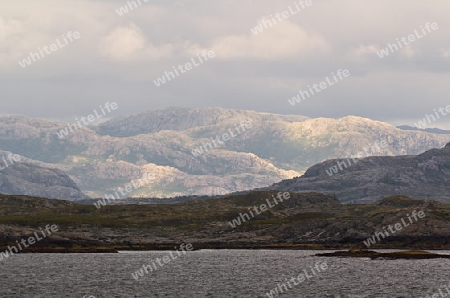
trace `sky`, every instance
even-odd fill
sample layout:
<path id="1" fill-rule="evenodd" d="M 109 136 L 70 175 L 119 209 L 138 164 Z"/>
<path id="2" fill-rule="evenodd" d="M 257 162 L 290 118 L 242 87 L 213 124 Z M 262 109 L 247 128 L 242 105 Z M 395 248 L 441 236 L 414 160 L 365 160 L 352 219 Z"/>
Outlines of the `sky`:
<path id="1" fill-rule="evenodd" d="M 116 102 L 118 106 L 111 117 L 176 106 L 193 108 L 218 107 L 253 110 L 262 112 L 336 118 L 352 115 L 388 122 L 395 125 L 404 124 L 412 125 L 437 109 L 450 105 L 450 36 L 449 1 L 385 0 L 312 0 L 303 4 L 289 0 L 235 0 L 219 1 L 135 0 L 136 7 L 129 1 L 42 0 L 38 1 L 21 0 L 17 1 L 3 1 L 0 5 L 0 87 L 3 95 L 0 114 L 21 114 L 34 117 L 72 121 L 75 117 L 86 116 L 106 102 Z M 333 84 L 324 83 L 314 94 L 293 105 L 288 101 L 315 84 L 326 82 L 327 77 Z M 429 127 L 450 128 L 450 113 L 431 123 Z M 154 82 L 171 70 L 175 76 L 159 86 Z M 399 45 L 382 58 L 379 51 L 398 41 Z M 333 81 L 333 76 L 339 71 L 347 70 L 350 75 Z M 41 58 L 34 61 L 28 55 L 42 51 Z M 266 25 L 258 34 L 252 31 L 264 21 Z M 412 34 L 416 36 L 406 43 L 399 40 Z M 173 68 L 182 65 L 183 73 L 179 68 L 177 77 Z M 23 59 L 30 59 L 30 64 L 24 64 Z M 128 12 L 119 9 L 128 6 Z"/>

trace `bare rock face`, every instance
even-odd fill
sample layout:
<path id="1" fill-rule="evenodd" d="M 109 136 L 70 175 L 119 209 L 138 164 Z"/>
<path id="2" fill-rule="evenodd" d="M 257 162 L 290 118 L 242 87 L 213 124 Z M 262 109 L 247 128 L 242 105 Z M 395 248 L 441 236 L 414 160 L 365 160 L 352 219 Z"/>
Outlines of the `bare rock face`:
<path id="1" fill-rule="evenodd" d="M 307 170 L 305 174 L 301 177 L 290 180 L 286 180 L 276 184 L 269 188 L 291 191 L 314 191 L 336 195 L 342 202 L 351 202 L 355 203 L 372 202 L 388 196 L 399 194 L 424 199 L 429 199 L 449 203 L 450 199 L 450 147 L 448 143 L 443 149 L 433 149 L 416 156 L 401 156 L 369 157 L 357 160 L 345 159 L 330 160 L 316 165 Z"/>
<path id="2" fill-rule="evenodd" d="M 56 169 L 49 169 L 26 163 L 16 163 L 4 169 L 0 172 L 0 193 L 13 195 L 17 194 L 57 199 L 61 199 L 74 201 L 81 199 L 87 199 L 88 197 L 84 195 L 74 182 L 68 175 L 61 171 Z"/>

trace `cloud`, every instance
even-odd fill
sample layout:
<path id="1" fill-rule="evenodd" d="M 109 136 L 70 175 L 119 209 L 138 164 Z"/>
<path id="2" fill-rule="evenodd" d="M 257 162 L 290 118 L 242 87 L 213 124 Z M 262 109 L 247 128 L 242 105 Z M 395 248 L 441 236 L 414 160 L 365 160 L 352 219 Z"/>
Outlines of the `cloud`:
<path id="1" fill-rule="evenodd" d="M 105 55 L 115 60 L 123 61 L 132 59 L 133 55 L 137 54 L 137 52 L 143 49 L 146 42 L 145 37 L 140 29 L 136 25 L 132 24 L 127 27 L 119 27 L 115 28 L 112 32 L 101 41 L 101 47 L 100 52 Z"/>
<path id="2" fill-rule="evenodd" d="M 445 58 L 450 58 L 450 49 L 447 49 L 441 48 L 441 56 Z"/>
<path id="3" fill-rule="evenodd" d="M 354 60 L 363 60 L 370 57 L 377 57 L 376 54 L 383 50 L 378 44 L 374 44 L 364 45 L 362 44 L 357 47 L 354 47 L 349 50 L 347 56 Z M 411 59 L 422 52 L 413 45 L 409 45 L 400 49 L 399 54 L 403 56 L 404 58 Z M 397 54 L 395 51 L 388 56 L 393 56 Z"/>
<path id="4" fill-rule="evenodd" d="M 412 45 L 409 45 L 405 47 L 401 50 L 401 52 L 403 55 L 405 57 L 409 59 L 414 58 L 412 57 L 416 56 L 421 53 L 421 51 Z"/>
<path id="5" fill-rule="evenodd" d="M 113 99 L 121 105 L 120 113 L 129 114 L 145 110 L 170 106 L 222 106 L 232 108 L 247 108 L 270 112 L 295 113 L 317 116 L 338 117 L 351 114 L 387 120 L 393 117 L 417 117 L 448 101 L 450 68 L 447 62 L 450 57 L 450 38 L 443 28 L 450 26 L 447 14 L 450 4 L 449 0 L 434 0 L 432 9 L 426 1 L 411 5 L 411 0 L 382 0 L 378 3 L 352 0 L 315 2 L 314 6 L 255 35 L 251 31 L 261 19 L 293 5 L 291 0 L 270 1 L 236 0 L 226 2 L 202 1 L 150 1 L 120 17 L 115 10 L 127 4 L 127 0 L 42 0 L 38 1 L 22 0 L 3 5 L 0 22 L 0 87 L 9 97 L 2 104 L 2 113 L 21 113 L 34 116 L 70 119 L 93 110 L 97 106 Z M 285 101 L 308 84 L 318 82 L 340 68 L 349 70 L 353 77 L 341 85 L 322 93 L 295 110 Z M 182 76 L 165 88 L 151 88 L 151 81 L 176 65 L 185 63 L 205 50 L 214 50 L 216 56 L 214 60 Z M 68 31 L 80 31 L 81 39 L 25 69 L 21 68 L 18 62 L 44 46 L 52 43 Z M 441 29 L 383 59 L 376 56 L 376 51 L 413 32 L 429 21 L 437 22 Z M 385 107 L 397 104 L 393 112 Z M 412 110 L 420 105 L 423 111 Z"/>
<path id="6" fill-rule="evenodd" d="M 0 42 L 4 43 L 7 39 L 8 38 L 12 36 L 17 34 L 22 31 L 22 26 L 20 22 L 16 20 L 12 19 L 5 19 L 1 17 L 0 18 Z"/>
<path id="7" fill-rule="evenodd" d="M 101 40 L 100 47 L 100 53 L 109 58 L 118 62 L 152 60 L 182 57 L 186 58 L 193 57 L 206 50 L 213 50 L 216 54 L 217 59 L 229 60 L 244 59 L 273 61 L 277 60 L 292 59 L 301 60 L 317 54 L 329 52 L 330 45 L 319 35 L 308 32 L 297 25 L 286 20 L 257 35 L 225 35 L 218 37 L 203 45 L 190 40 L 179 40 L 175 42 L 162 44 L 157 46 L 149 42 L 141 29 L 135 24 L 117 27 Z"/>
<path id="8" fill-rule="evenodd" d="M 20 40 L 19 34 L 23 30 L 22 25 L 19 21 L 12 19 L 5 19 L 0 16 L 0 64 L 4 64 L 13 58 L 18 56 L 14 45 Z"/>
<path id="9" fill-rule="evenodd" d="M 212 48 L 219 59 L 237 59 L 272 60 L 281 60 L 294 58 L 302 60 L 309 57 L 314 54 L 315 55 L 328 52 L 330 47 L 322 36 L 308 32 L 292 22 L 286 20 L 256 35 L 250 33 L 247 35 L 232 35 L 219 37 L 212 42 Z"/>
<path id="10" fill-rule="evenodd" d="M 376 53 L 380 51 L 379 45 L 375 44 L 365 45 L 361 44 L 357 47 L 351 48 L 349 52 L 350 56 L 360 58 L 364 58 L 369 55 L 376 55 Z"/>
<path id="11" fill-rule="evenodd" d="M 204 50 L 199 45 L 189 41 L 182 41 L 178 40 L 175 42 L 162 44 L 158 46 L 150 43 L 139 27 L 134 24 L 130 24 L 129 26 L 121 26 L 116 28 L 105 37 L 104 37 L 100 43 L 100 53 L 105 56 L 111 59 L 119 62 L 138 61 L 148 61 L 190 56 L 194 56 Z"/>

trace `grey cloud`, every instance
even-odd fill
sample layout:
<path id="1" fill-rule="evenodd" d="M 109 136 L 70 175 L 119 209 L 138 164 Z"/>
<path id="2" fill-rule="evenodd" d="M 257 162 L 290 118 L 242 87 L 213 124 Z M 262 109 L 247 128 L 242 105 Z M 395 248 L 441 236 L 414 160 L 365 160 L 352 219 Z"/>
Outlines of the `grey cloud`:
<path id="1" fill-rule="evenodd" d="M 450 52 L 449 21 L 446 13 L 450 7 L 449 1 L 439 0 L 432 3 L 418 2 L 413 5 L 408 0 L 390 1 L 314 1 L 312 6 L 254 37 L 250 30 L 262 19 L 287 9 L 294 1 L 208 1 L 204 0 L 182 1 L 150 1 L 121 17 L 114 11 L 127 1 L 85 1 L 63 0 L 56 3 L 44 0 L 39 5 L 30 1 L 6 4 L 0 20 L 0 75 L 2 79 L 0 83 L 5 98 L 2 104 L 2 113 L 25 114 L 29 116 L 64 119 L 86 114 L 105 101 L 115 101 L 119 103 L 118 115 L 171 106 L 201 107 L 212 106 L 311 116 L 340 117 L 351 114 L 396 123 L 412 124 L 410 120 L 422 117 L 435 108 L 448 105 L 448 79 Z M 80 30 L 82 39 L 22 69 L 17 62 L 39 47 L 46 45 L 69 30 Z M 292 108 L 286 101 L 309 84 L 318 83 L 339 68 L 350 70 L 352 76 Z M 153 81 L 180 63 L 185 63 L 199 51 L 213 48 L 217 50 L 217 57 L 160 87 L 154 86 Z M 437 22 L 440 28 L 412 44 L 407 52 L 399 51 L 381 59 L 373 52 L 418 29 L 427 22 Z M 139 34 L 130 42 L 131 31 L 117 31 L 120 28 L 134 28 Z M 324 41 L 309 49 L 304 49 L 320 38 Z M 447 126 L 450 120 L 443 119 L 436 125 Z M 29 10 L 20 9 L 25 3 L 29 4 Z M 303 29 L 309 37 L 300 36 Z M 267 55 L 260 52 L 269 49 Z M 107 54 L 114 50 L 115 56 Z"/>

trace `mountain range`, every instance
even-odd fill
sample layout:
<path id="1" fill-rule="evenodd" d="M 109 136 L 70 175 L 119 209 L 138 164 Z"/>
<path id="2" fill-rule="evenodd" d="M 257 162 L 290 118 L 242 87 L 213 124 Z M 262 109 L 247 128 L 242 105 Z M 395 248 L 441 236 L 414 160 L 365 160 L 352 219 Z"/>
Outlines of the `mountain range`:
<path id="1" fill-rule="evenodd" d="M 437 128 L 420 128 L 412 126 L 404 125 L 400 126 L 397 126 L 397 128 L 404 130 L 409 130 L 426 132 L 438 134 L 450 134 L 450 130 L 444 130 Z"/>
<path id="2" fill-rule="evenodd" d="M 64 171 L 83 193 L 93 198 L 102 197 L 124 188 L 133 181 L 137 181 L 140 187 L 126 193 L 126 197 L 172 197 L 184 195 L 221 195 L 233 192 L 266 187 L 284 180 L 301 176 L 309 167 L 329 159 L 349 157 L 382 140 L 386 142 L 386 146 L 374 154 L 388 156 L 420 154 L 433 148 L 441 148 L 450 141 L 450 136 L 417 131 L 405 131 L 388 124 L 360 117 L 350 116 L 339 119 L 319 118 L 313 119 L 297 115 L 283 115 L 217 108 L 190 109 L 186 108 L 168 108 L 109 120 L 97 126 L 81 127 L 70 131 L 66 123 L 20 116 L 0 116 L 0 149 L 20 155 L 23 161 L 45 171 L 52 169 Z M 251 129 L 231 136 L 217 146 L 213 146 L 213 140 L 235 130 L 244 121 L 251 123 Z M 60 193 L 61 199 L 78 200 L 82 197 Z M 208 148 L 203 154 L 196 156 L 192 152 L 199 147 Z M 0 192 L 8 193 L 1 185 Z M 35 195 L 48 196 L 44 193 Z"/>

